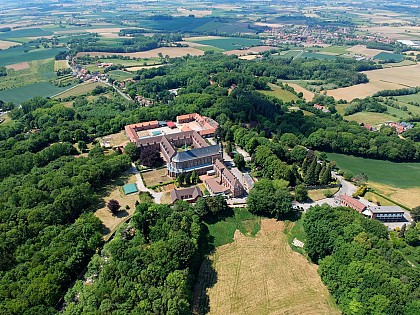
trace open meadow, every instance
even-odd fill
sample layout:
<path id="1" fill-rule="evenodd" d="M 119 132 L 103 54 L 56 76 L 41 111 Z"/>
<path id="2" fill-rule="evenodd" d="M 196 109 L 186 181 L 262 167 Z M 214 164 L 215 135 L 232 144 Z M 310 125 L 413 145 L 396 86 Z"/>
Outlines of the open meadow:
<path id="1" fill-rule="evenodd" d="M 55 100 L 56 99 L 63 99 L 71 96 L 75 96 L 84 95 L 90 93 L 97 86 L 107 87 L 109 86 L 104 83 L 100 82 L 85 82 L 70 88 L 65 88 L 65 90 L 58 94 L 54 95 Z"/>
<path id="2" fill-rule="evenodd" d="M 294 94 L 286 90 L 285 90 L 279 86 L 268 82 L 268 86 L 272 89 L 270 91 L 262 90 L 258 91 L 261 93 L 265 95 L 274 96 L 286 102 L 294 101 L 298 100 L 298 97 Z"/>
<path id="3" fill-rule="evenodd" d="M 288 243 L 285 231 L 285 223 L 270 219 L 262 219 L 261 224 L 261 230 L 253 237 L 245 236 L 237 229 L 234 235 L 234 242 L 217 248 L 208 262 L 204 262 L 200 270 L 199 281 L 195 291 L 194 307 L 194 314 L 204 314 L 207 310 L 209 315 L 241 314 L 255 315 L 266 314 L 304 314 L 315 315 L 340 313 L 334 304 L 326 287 L 322 283 L 317 271 L 317 266 L 308 262 L 306 258 L 300 254 L 293 251 Z M 208 299 L 208 307 L 201 304 Z"/>

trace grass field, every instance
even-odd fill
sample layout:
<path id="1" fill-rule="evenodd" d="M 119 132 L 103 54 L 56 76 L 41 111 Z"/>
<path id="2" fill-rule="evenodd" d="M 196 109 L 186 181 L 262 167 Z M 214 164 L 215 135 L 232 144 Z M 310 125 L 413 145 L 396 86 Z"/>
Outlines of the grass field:
<path id="1" fill-rule="evenodd" d="M 286 102 L 294 101 L 298 100 L 298 97 L 294 94 L 288 91 L 283 89 L 279 86 L 274 84 L 268 83 L 268 84 L 271 89 L 271 91 L 266 91 L 264 90 L 258 91 L 266 95 L 274 96 Z"/>
<path id="2" fill-rule="evenodd" d="M 63 91 L 69 87 L 58 87 L 52 84 L 45 82 L 39 82 L 41 83 L 36 83 L 20 87 L 2 91 L 0 91 L 0 99 L 6 102 L 12 102 L 16 104 L 20 104 L 24 101 L 28 100 L 36 96 L 47 97 L 54 95 Z"/>
<path id="3" fill-rule="evenodd" d="M 69 62 L 66 60 L 56 60 L 54 63 L 54 71 L 58 71 L 58 70 L 70 68 Z"/>
<path id="4" fill-rule="evenodd" d="M 352 121 L 355 121 L 359 123 L 363 123 L 368 124 L 375 125 L 387 122 L 388 121 L 394 121 L 395 119 L 394 117 L 388 114 L 383 113 L 369 112 L 359 112 L 352 115 L 346 116 L 344 116 L 344 119 Z"/>
<path id="5" fill-rule="evenodd" d="M 234 241 L 234 235 L 236 230 L 238 230 L 245 235 L 250 236 L 255 236 L 260 229 L 260 217 L 256 216 L 252 214 L 244 208 L 234 208 L 232 216 L 226 218 L 222 221 L 220 221 L 214 224 L 207 224 L 211 236 L 215 239 L 213 243 L 216 247 L 223 245 L 231 243 Z"/>
<path id="6" fill-rule="evenodd" d="M 325 52 L 337 54 L 346 54 L 350 52 L 346 49 L 350 48 L 347 46 L 327 46 L 329 47 L 325 47 L 319 50 L 322 52 Z"/>
<path id="7" fill-rule="evenodd" d="M 310 52 L 305 52 L 296 57 L 299 58 L 313 58 L 321 60 L 329 60 L 337 58 L 335 55 L 326 54 Z"/>
<path id="8" fill-rule="evenodd" d="M 53 32 L 39 28 L 29 28 L 27 29 L 13 30 L 9 32 L 0 33 L 0 39 L 12 39 L 24 37 L 29 37 L 48 36 L 53 35 Z"/>
<path id="9" fill-rule="evenodd" d="M 199 281 L 195 291 L 194 308 L 195 314 L 203 314 L 202 301 L 209 300 L 209 315 L 240 314 L 255 315 L 266 314 L 270 315 L 279 314 L 306 314 L 310 315 L 333 314 L 340 314 L 317 273 L 317 266 L 312 264 L 303 256 L 293 251 L 288 244 L 285 232 L 285 223 L 270 219 L 263 219 L 261 223 L 261 230 L 253 237 L 244 236 L 238 229 L 234 235 L 234 242 L 217 248 L 214 254 L 210 257 L 210 261 L 205 261 L 200 270 Z"/>
<path id="10" fill-rule="evenodd" d="M 401 188 L 383 184 L 375 182 L 369 182 L 368 186 L 373 189 L 377 192 L 389 198 L 394 201 L 404 205 L 410 208 L 413 208 L 420 205 L 420 187 L 406 188 Z M 379 197 L 375 195 L 378 200 L 382 202 L 387 199 Z"/>
<path id="11" fill-rule="evenodd" d="M 310 199 L 314 201 L 319 201 L 317 200 L 325 199 L 325 193 L 328 191 L 334 194 L 340 189 L 338 188 L 329 188 L 325 189 L 318 189 L 308 190 L 308 194 Z"/>
<path id="12" fill-rule="evenodd" d="M 100 86 L 107 87 L 109 86 L 105 84 L 100 82 L 86 82 L 88 83 L 83 83 L 78 85 L 74 87 L 68 88 L 69 87 L 64 88 L 65 90 L 61 93 L 54 96 L 55 99 L 61 98 L 62 99 L 72 96 L 76 96 L 83 95 L 90 93 L 95 87 Z"/>
<path id="13" fill-rule="evenodd" d="M 167 176 L 167 170 L 166 168 L 162 168 L 160 169 L 142 173 L 142 177 L 145 184 L 148 187 L 154 186 L 159 184 L 173 182 L 173 180 L 171 177 Z"/>
<path id="14" fill-rule="evenodd" d="M 193 38 L 193 40 L 189 39 L 188 40 L 192 42 L 196 42 L 202 44 L 216 47 L 225 51 L 238 49 L 259 45 L 260 41 L 261 40 L 255 39 L 240 38 L 236 38 L 230 37 L 232 38 L 227 38 L 205 39 L 201 40 L 198 38 Z"/>
<path id="15" fill-rule="evenodd" d="M 117 81 L 123 81 L 128 79 L 132 79 L 133 78 L 133 74 L 125 71 L 119 70 L 114 70 L 109 72 L 108 73 L 109 77 Z"/>
<path id="16" fill-rule="evenodd" d="M 399 62 L 403 60 L 404 59 L 404 55 L 391 53 L 387 52 L 382 52 L 373 57 L 375 58 L 373 59 L 387 61 Z"/>
<path id="17" fill-rule="evenodd" d="M 363 172 L 368 175 L 369 181 L 375 182 L 400 188 L 407 188 L 420 187 L 420 163 L 396 163 L 388 161 L 366 159 L 361 157 L 349 156 L 341 154 L 331 153 L 327 153 L 328 159 L 335 161 L 340 169 L 348 170 L 355 174 L 359 174 Z"/>

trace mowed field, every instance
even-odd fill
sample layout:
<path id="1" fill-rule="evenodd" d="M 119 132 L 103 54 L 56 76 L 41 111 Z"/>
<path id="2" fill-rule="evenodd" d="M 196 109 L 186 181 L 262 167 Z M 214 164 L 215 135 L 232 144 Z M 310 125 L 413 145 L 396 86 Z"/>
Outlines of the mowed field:
<path id="1" fill-rule="evenodd" d="M 290 83 L 286 81 L 283 81 L 283 84 L 287 84 L 286 83 L 295 90 L 295 92 L 299 93 L 302 92 L 304 97 L 306 101 L 311 101 L 315 95 L 313 92 L 309 91 L 301 86 L 301 85 L 294 83 Z"/>
<path id="2" fill-rule="evenodd" d="M 283 89 L 279 86 L 274 84 L 268 83 L 268 84 L 271 89 L 271 91 L 262 90 L 258 92 L 260 92 L 266 95 L 274 96 L 286 102 L 294 101 L 298 100 L 298 97 L 294 94 L 288 91 Z"/>
<path id="3" fill-rule="evenodd" d="M 201 296 L 196 296 L 195 303 L 206 299 L 205 291 L 208 295 L 209 307 L 207 314 L 214 315 L 237 314 L 259 315 L 264 314 L 306 314 L 310 315 L 333 314 L 340 314 L 333 302 L 326 287 L 322 283 L 317 271 L 317 266 L 309 263 L 305 257 L 293 251 L 288 244 L 285 232 L 285 224 L 272 219 L 262 219 L 261 224 L 261 231 L 254 237 L 247 237 L 236 230 L 233 243 L 218 247 L 215 252 L 210 258 L 210 262 L 205 262 L 200 270 L 199 280 L 203 281 L 196 286 L 196 292 L 202 292 Z M 194 314 L 205 314 L 204 310 L 196 307 Z"/>
<path id="4" fill-rule="evenodd" d="M 334 97 L 336 99 L 343 99 L 349 101 L 353 100 L 355 98 L 363 98 L 371 95 L 379 91 L 389 89 L 400 89 L 408 87 L 414 87 L 420 84 L 420 64 L 415 65 L 402 67 L 390 68 L 361 72 L 368 76 L 369 82 L 365 84 L 360 84 L 348 87 L 328 91 L 327 94 Z"/>
<path id="5" fill-rule="evenodd" d="M 107 87 L 109 86 L 104 83 L 100 82 L 87 82 L 78 85 L 74 87 L 68 88 L 68 87 L 61 93 L 54 96 L 55 99 L 61 98 L 62 99 L 72 96 L 76 96 L 83 95 L 90 93 L 95 87 L 100 86 Z"/>

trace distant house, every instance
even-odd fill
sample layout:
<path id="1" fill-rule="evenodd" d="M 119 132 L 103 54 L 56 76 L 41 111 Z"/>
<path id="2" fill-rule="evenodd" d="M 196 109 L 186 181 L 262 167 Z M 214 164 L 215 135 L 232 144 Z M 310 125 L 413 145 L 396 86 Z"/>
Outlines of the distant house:
<path id="1" fill-rule="evenodd" d="M 364 123 L 361 125 L 366 129 L 370 131 L 376 131 L 377 129 L 370 124 Z"/>
<path id="2" fill-rule="evenodd" d="M 404 211 L 398 206 L 379 206 L 377 207 L 370 207 L 364 211 L 363 212 L 364 215 L 369 218 L 375 219 L 386 222 L 394 222 L 403 221 L 404 219 Z"/>
<path id="3" fill-rule="evenodd" d="M 336 198 L 340 205 L 345 207 L 349 207 L 361 213 L 365 210 L 366 210 L 367 207 L 359 201 L 354 198 L 351 197 L 346 195 L 341 195 Z"/>
<path id="4" fill-rule="evenodd" d="M 178 189 L 174 188 L 170 193 L 172 203 L 174 203 L 179 200 L 183 200 L 189 203 L 195 203 L 199 197 L 202 197 L 202 193 L 200 189 L 196 186 L 194 186 L 189 188 L 183 189 Z"/>
<path id="5" fill-rule="evenodd" d="M 314 104 L 313 107 L 320 110 L 325 113 L 330 112 L 328 108 L 325 106 L 318 104 Z"/>
<path id="6" fill-rule="evenodd" d="M 395 131 L 399 134 L 400 134 L 414 127 L 414 125 L 406 122 L 386 122 L 385 125 L 395 129 Z"/>

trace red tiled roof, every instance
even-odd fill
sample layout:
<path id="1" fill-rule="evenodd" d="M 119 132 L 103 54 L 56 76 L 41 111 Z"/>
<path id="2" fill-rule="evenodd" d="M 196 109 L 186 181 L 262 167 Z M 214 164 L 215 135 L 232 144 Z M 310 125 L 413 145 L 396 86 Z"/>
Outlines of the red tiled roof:
<path id="1" fill-rule="evenodd" d="M 341 200 L 346 202 L 350 207 L 360 212 L 361 212 L 366 209 L 366 206 L 359 201 L 351 197 L 346 195 L 341 195 L 340 198 Z"/>

